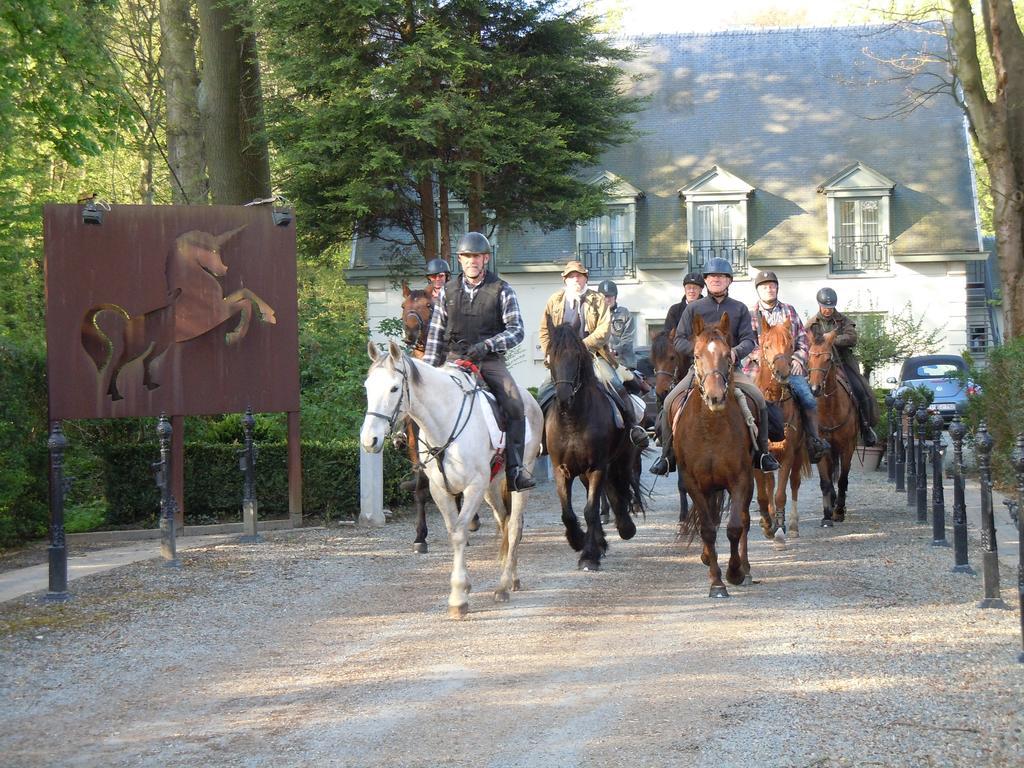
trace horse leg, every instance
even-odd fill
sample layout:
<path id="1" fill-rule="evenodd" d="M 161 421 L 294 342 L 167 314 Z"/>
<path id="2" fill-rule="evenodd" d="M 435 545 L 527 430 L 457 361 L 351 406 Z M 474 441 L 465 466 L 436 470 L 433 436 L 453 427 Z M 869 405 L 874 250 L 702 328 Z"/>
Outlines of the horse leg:
<path id="1" fill-rule="evenodd" d="M 584 535 L 577 518 L 572 509 L 571 495 L 573 478 L 565 467 L 559 467 L 555 474 L 556 489 L 562 508 L 562 520 L 566 530 L 566 538 L 571 548 L 575 551 L 582 550 L 584 543 Z"/>
<path id="2" fill-rule="evenodd" d="M 698 516 L 700 528 L 700 533 L 703 545 L 702 562 L 708 566 L 710 583 L 709 598 L 728 598 L 729 594 L 722 580 L 722 574 L 718 561 L 715 546 L 718 526 L 712 522 L 708 499 L 702 493 L 697 493 L 693 498 L 695 510 L 694 511 Z M 721 503 L 721 493 L 715 493 L 711 503 Z"/>
<path id="3" fill-rule="evenodd" d="M 426 501 L 428 494 L 429 484 L 422 470 L 414 470 L 414 477 L 413 502 L 416 515 L 416 534 L 413 549 L 416 553 L 427 553 L 428 549 L 427 541 L 428 529 L 426 517 Z"/>
<path id="4" fill-rule="evenodd" d="M 628 465 L 624 463 L 610 465 L 608 472 L 608 477 L 602 497 L 610 505 L 615 517 L 616 528 L 621 539 L 626 540 L 632 539 L 636 533 L 636 527 L 630 512 L 630 499 L 632 495 L 632 469 L 627 470 Z"/>
<path id="5" fill-rule="evenodd" d="M 468 525 L 468 531 L 473 532 L 479 530 L 481 523 L 479 513 L 476 513 L 470 521 Z"/>
<path id="6" fill-rule="evenodd" d="M 610 517 L 611 505 L 607 495 L 603 494 L 600 500 L 600 515 L 602 524 L 606 524 L 610 522 Z"/>
<path id="7" fill-rule="evenodd" d="M 778 480 L 775 491 L 774 501 L 773 540 L 778 545 L 784 545 L 786 538 L 786 509 L 787 499 L 786 488 L 787 480 L 791 481 L 792 475 L 796 470 L 794 463 L 795 459 L 794 453 L 787 450 L 783 457 L 778 475 Z"/>
<path id="8" fill-rule="evenodd" d="M 450 592 L 448 600 L 449 616 L 453 618 L 464 618 L 468 611 L 468 597 L 471 587 L 465 563 L 465 550 L 468 534 L 465 528 L 465 522 L 459 513 L 454 499 L 442 488 L 432 488 L 432 495 L 440 511 L 448 532 L 453 554 L 453 560 L 450 578 Z M 475 491 L 478 504 L 480 490 Z"/>
<path id="9" fill-rule="evenodd" d="M 152 366 L 158 358 L 167 351 L 167 344 L 159 345 L 153 344 L 143 358 L 143 383 L 147 390 L 152 390 L 157 388 L 161 385 L 153 379 Z"/>
<path id="10" fill-rule="evenodd" d="M 599 570 L 602 555 L 607 549 L 607 545 L 600 519 L 600 499 L 603 494 L 604 480 L 604 470 L 596 469 L 590 471 L 584 475 L 587 481 L 587 498 L 584 509 L 584 517 L 586 524 L 583 549 L 578 560 L 578 568 L 582 570 Z"/>
<path id="11" fill-rule="evenodd" d="M 774 534 L 774 517 L 772 513 L 772 498 L 775 492 L 775 482 L 774 473 L 756 471 L 755 476 L 757 491 L 757 498 L 761 521 L 761 526 L 763 534 L 766 539 L 772 539 Z M 783 475 L 780 470 L 780 478 Z"/>
<path id="12" fill-rule="evenodd" d="M 688 498 L 685 483 L 684 473 L 681 471 L 677 471 L 677 488 L 679 496 L 679 511 L 677 531 L 677 538 L 681 538 L 685 533 L 684 529 L 690 514 Z"/>
<path id="13" fill-rule="evenodd" d="M 852 458 L 852 451 L 843 455 L 839 465 L 838 492 L 833 517 L 837 522 L 841 522 L 845 521 L 846 507 L 846 496 L 848 485 L 850 466 Z"/>
<path id="14" fill-rule="evenodd" d="M 738 585 L 746 585 L 750 583 L 750 569 L 747 551 L 747 538 L 745 534 L 750 524 L 749 506 L 753 492 L 753 485 L 749 483 L 749 488 L 738 488 L 730 489 L 730 513 L 727 525 L 727 533 L 730 543 L 730 557 L 725 579 L 731 584 Z"/>
<path id="15" fill-rule="evenodd" d="M 821 527 L 833 527 L 833 522 L 832 516 L 835 499 L 835 490 L 832 479 L 834 460 L 832 453 L 827 453 L 818 463 L 819 482 L 823 500 L 823 517 L 820 524 Z"/>

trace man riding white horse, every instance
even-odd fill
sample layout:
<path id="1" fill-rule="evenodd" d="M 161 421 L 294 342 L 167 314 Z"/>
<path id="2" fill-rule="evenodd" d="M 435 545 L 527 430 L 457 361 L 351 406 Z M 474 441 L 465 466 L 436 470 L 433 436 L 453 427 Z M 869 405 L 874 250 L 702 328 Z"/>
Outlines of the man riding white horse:
<path id="1" fill-rule="evenodd" d="M 477 232 L 468 232 L 461 237 L 456 248 L 463 274 L 449 280 L 442 289 L 432 315 L 423 360 L 436 367 L 449 360 L 465 359 L 477 364 L 481 376 L 495 397 L 506 417 L 506 477 L 510 491 L 519 492 L 536 486 L 523 467 L 525 432 L 524 406 L 518 388 L 505 363 L 504 354 L 523 341 L 525 333 L 517 296 L 510 285 L 486 270 L 491 254 L 491 246 L 486 236 Z"/>

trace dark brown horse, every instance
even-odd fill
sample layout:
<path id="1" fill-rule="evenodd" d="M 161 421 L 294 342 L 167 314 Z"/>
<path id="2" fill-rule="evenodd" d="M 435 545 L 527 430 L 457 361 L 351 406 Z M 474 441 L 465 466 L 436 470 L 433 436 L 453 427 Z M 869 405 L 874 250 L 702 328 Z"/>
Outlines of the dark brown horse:
<path id="1" fill-rule="evenodd" d="M 402 321 L 404 342 L 410 354 L 417 359 L 423 359 L 433 306 L 433 302 L 429 292 L 422 289 L 411 289 L 403 281 Z M 405 449 L 408 457 L 414 468 L 412 479 L 408 486 L 413 498 L 413 505 L 416 515 L 416 534 L 414 542 L 414 551 L 419 554 L 428 552 L 427 537 L 428 533 L 425 504 L 429 496 L 429 484 L 423 473 L 418 469 L 418 459 L 417 444 L 419 433 L 416 423 L 408 419 L 405 426 L 404 435 Z M 469 523 L 469 531 L 479 530 L 480 520 L 478 512 Z M 461 494 L 457 499 L 457 504 L 461 505 Z"/>
<path id="2" fill-rule="evenodd" d="M 655 390 L 659 406 L 663 407 L 664 398 L 685 376 L 688 369 L 674 346 L 675 330 L 656 334 L 651 342 L 650 359 L 655 372 Z M 679 497 L 679 512 L 678 521 L 682 527 L 689 516 L 689 506 L 683 473 L 676 472 Z"/>
<path id="3" fill-rule="evenodd" d="M 758 502 L 764 535 L 783 545 L 788 531 L 794 538 L 799 535 L 798 497 L 802 477 L 809 477 L 811 464 L 805 441 L 805 431 L 799 407 L 794 398 L 788 382 L 792 369 L 792 358 L 794 351 L 794 340 L 789 318 L 772 328 L 761 318 L 758 370 L 755 381 L 769 403 L 777 404 L 781 409 L 784 422 L 784 440 L 769 445 L 780 464 L 777 480 L 775 473 L 755 471 Z M 792 495 L 792 515 L 788 528 L 786 520 L 787 481 Z"/>
<path id="4" fill-rule="evenodd" d="M 635 469 L 639 449 L 630 441 L 627 428 L 617 426 L 613 412 L 614 407 L 594 372 L 592 357 L 574 328 L 565 324 L 555 327 L 548 320 L 549 341 L 547 351 L 555 398 L 546 410 L 544 430 L 568 541 L 573 550 L 580 552 L 578 567 L 584 570 L 598 570 L 607 545 L 600 517 L 600 500 L 602 493 L 607 494 L 620 538 L 627 540 L 635 536 L 636 528 L 630 514 L 643 512 L 641 489 Z M 585 534 L 572 507 L 572 484 L 579 476 L 587 490 L 587 500 L 584 507 Z"/>
<path id="5" fill-rule="evenodd" d="M 724 598 L 729 596 L 723 581 L 715 545 L 723 511 L 723 492 L 728 491 L 730 500 L 727 533 L 730 544 L 730 555 L 726 578 L 732 585 L 751 584 L 747 545 L 750 521 L 749 510 L 754 485 L 751 461 L 753 442 L 742 411 L 733 391 L 734 368 L 731 353 L 729 316 L 725 314 L 716 326 L 706 327 L 697 314 L 693 320 L 695 390 L 673 401 L 673 446 L 679 471 L 694 502 L 694 509 L 684 525 L 692 537 L 699 533 L 703 543 L 702 562 L 708 566 L 711 584 L 709 597 Z"/>
<path id="6" fill-rule="evenodd" d="M 838 375 L 839 362 L 833 346 L 837 332 L 833 331 L 822 335 L 815 335 L 810 345 L 808 382 L 817 400 L 821 434 L 831 446 L 817 465 L 823 499 L 823 512 L 822 527 L 832 527 L 833 520 L 841 522 L 846 518 L 846 496 L 851 461 L 858 441 L 859 429 L 856 403 L 846 381 Z"/>
<path id="7" fill-rule="evenodd" d="M 220 280 L 229 270 L 220 256 L 223 247 L 242 227 L 217 236 L 197 230 L 180 235 L 168 255 L 166 263 L 166 303 L 143 314 L 132 316 L 122 307 L 112 304 L 99 304 L 89 309 L 83 318 L 81 328 L 82 345 L 93 360 L 101 376 L 100 389 L 114 401 L 124 399 L 118 387 L 118 377 L 125 366 L 141 357 L 143 364 L 143 385 L 151 391 L 161 384 L 152 367 L 173 344 L 189 341 L 216 328 L 229 319 L 239 317 L 235 327 L 225 333 L 224 340 L 227 345 L 237 344 L 247 333 L 254 309 L 263 323 L 276 324 L 275 311 L 261 298 L 247 288 L 240 288 L 225 296 Z"/>

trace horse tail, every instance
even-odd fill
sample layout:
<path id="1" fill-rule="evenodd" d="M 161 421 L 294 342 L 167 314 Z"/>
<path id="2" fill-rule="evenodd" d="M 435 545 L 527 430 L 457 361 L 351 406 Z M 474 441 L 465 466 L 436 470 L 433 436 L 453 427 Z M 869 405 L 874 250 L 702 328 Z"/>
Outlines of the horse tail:
<path id="1" fill-rule="evenodd" d="M 93 361 L 98 372 L 103 371 L 109 363 L 123 352 L 125 327 L 130 317 L 125 309 L 113 304 L 100 304 L 89 309 L 83 318 L 81 329 L 82 346 Z"/>

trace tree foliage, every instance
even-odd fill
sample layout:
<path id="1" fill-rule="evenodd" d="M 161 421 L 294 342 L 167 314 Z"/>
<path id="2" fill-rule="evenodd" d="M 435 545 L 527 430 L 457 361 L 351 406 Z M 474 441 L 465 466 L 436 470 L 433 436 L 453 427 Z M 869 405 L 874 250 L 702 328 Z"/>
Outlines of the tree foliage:
<path id="1" fill-rule="evenodd" d="M 639 103 L 620 94 L 617 61 L 629 55 L 596 37 L 593 21 L 548 0 L 453 0 L 448 3 L 344 0 L 264 0 L 264 13 L 273 13 L 274 25 L 267 27 L 268 53 L 280 89 L 271 95 L 271 134 L 285 170 L 284 184 L 290 196 L 300 203 L 311 250 L 322 251 L 349 238 L 354 231 L 413 244 L 428 258 L 438 253 L 437 220 L 448 213 L 450 199 L 457 198 L 468 206 L 470 227 L 482 225 L 485 209 L 493 212 L 502 226 L 515 226 L 529 219 L 548 228 L 567 224 L 600 211 L 602 192 L 583 183 L 575 174 L 609 146 L 625 140 L 630 130 L 627 115 Z"/>
<path id="2" fill-rule="evenodd" d="M 933 353 L 937 349 L 943 338 L 942 330 L 933 328 L 926 323 L 923 315 L 915 317 L 909 302 L 900 311 L 887 313 L 874 312 L 858 314 L 856 318 L 858 331 L 857 356 L 861 364 L 865 377 L 870 377 L 872 372 L 885 366 L 899 362 L 913 355 Z"/>

